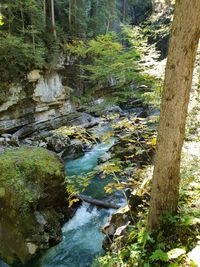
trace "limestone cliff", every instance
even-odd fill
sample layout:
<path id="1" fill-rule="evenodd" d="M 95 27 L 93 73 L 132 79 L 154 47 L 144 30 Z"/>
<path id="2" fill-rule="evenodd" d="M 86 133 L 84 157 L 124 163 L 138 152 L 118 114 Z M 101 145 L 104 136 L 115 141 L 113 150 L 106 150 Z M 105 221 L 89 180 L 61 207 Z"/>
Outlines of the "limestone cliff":
<path id="1" fill-rule="evenodd" d="M 14 132 L 24 126 L 31 124 L 37 128 L 37 125 L 47 122 L 52 123 L 55 119 L 58 125 L 62 123 L 63 116 L 64 116 L 70 113 L 74 110 L 72 103 L 70 101 L 70 89 L 62 84 L 62 77 L 58 73 L 54 71 L 48 74 L 41 74 L 39 70 L 34 70 L 27 75 L 27 83 L 23 85 L 16 86 L 9 89 L 9 96 L 5 102 L 0 106 L 0 133 L 9 132 Z"/>

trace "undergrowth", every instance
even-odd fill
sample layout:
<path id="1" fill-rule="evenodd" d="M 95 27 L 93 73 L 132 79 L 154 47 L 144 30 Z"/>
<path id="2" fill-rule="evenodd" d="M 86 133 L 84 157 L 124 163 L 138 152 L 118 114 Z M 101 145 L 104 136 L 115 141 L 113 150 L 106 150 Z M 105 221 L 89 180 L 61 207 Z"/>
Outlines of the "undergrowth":
<path id="1" fill-rule="evenodd" d="M 185 163 L 185 164 L 182 168 L 182 180 L 180 194 L 178 214 L 177 215 L 165 214 L 161 220 L 160 228 L 151 234 L 146 230 L 148 207 L 144 205 L 140 207 L 140 211 L 137 215 L 137 219 L 134 224 L 129 225 L 128 229 L 125 234 L 114 239 L 109 251 L 105 256 L 97 258 L 93 264 L 93 267 L 174 267 L 193 267 L 197 266 L 190 255 L 190 251 L 195 248 L 200 239 L 200 210 L 198 206 L 198 199 L 200 191 L 199 180 L 198 162 L 193 158 L 193 161 Z"/>

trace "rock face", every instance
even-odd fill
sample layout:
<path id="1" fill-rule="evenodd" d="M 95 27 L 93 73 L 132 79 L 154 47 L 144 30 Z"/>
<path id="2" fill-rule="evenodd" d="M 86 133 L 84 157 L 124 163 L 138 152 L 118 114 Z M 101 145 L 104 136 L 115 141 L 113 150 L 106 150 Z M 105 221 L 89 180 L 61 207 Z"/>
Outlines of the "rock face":
<path id="1" fill-rule="evenodd" d="M 56 119 L 58 120 L 67 114 L 73 111 L 74 109 L 69 99 L 70 90 L 65 86 L 63 86 L 61 77 L 58 73 L 54 72 L 47 75 L 41 75 L 39 70 L 34 70 L 28 74 L 28 83 L 23 86 L 21 85 L 17 87 L 10 88 L 9 94 L 9 98 L 0 107 L 0 133 L 7 132 L 13 132 L 17 130 L 23 126 L 27 125 L 34 122 L 37 128 L 37 124 L 39 124 Z"/>
<path id="2" fill-rule="evenodd" d="M 66 196 L 64 182 L 64 168 L 57 155 L 42 148 L 32 148 L 20 148 L 13 150 L 9 150 L 0 156 L 0 246 L 0 257 L 9 264 L 18 262 L 25 263 L 39 250 L 47 248 L 51 245 L 57 243 L 61 237 L 61 223 L 65 217 L 69 216 L 65 201 Z"/>
<path id="3" fill-rule="evenodd" d="M 56 133 L 52 134 L 49 138 L 48 136 L 47 141 L 48 148 L 58 153 L 60 153 L 62 151 L 71 143 L 69 137 L 64 135 L 60 133 Z"/>

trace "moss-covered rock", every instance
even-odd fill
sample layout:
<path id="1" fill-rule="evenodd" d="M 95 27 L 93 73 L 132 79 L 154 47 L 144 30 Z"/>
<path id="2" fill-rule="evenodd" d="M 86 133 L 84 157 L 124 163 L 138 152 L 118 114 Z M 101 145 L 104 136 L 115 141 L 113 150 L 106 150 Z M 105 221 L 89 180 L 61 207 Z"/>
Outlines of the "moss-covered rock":
<path id="1" fill-rule="evenodd" d="M 63 219 L 63 209 L 65 204 L 64 169 L 63 164 L 55 154 L 43 148 L 21 148 L 13 150 L 9 150 L 0 156 L 0 257 L 4 259 L 7 263 L 12 264 L 18 261 L 24 263 L 28 261 L 38 250 L 47 248 L 52 244 L 58 242 L 61 236 L 61 225 L 60 223 Z"/>

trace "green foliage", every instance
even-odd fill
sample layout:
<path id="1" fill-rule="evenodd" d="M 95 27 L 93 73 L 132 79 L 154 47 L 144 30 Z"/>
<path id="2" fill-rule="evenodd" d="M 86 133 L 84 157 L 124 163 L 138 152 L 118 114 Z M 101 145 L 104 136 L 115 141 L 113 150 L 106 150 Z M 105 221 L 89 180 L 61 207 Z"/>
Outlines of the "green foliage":
<path id="1" fill-rule="evenodd" d="M 150 90 L 149 90 L 142 92 L 140 91 L 142 90 L 138 90 L 137 94 L 144 102 L 145 103 L 151 105 L 155 107 L 159 107 L 160 106 L 162 85 L 162 81 L 157 80 L 150 77 L 149 80 L 150 83 L 151 81 L 151 86 Z"/>
<path id="2" fill-rule="evenodd" d="M 94 134 L 90 134 L 87 130 L 87 129 L 81 126 L 64 126 L 52 131 L 59 134 L 59 133 L 63 135 L 68 136 L 71 138 L 79 140 L 85 144 L 90 145 L 96 143 L 97 143 L 97 136 Z"/>
<path id="3" fill-rule="evenodd" d="M 200 138 L 199 131 L 199 124 L 198 115 L 200 111 L 199 105 L 200 101 L 200 90 L 198 87 L 195 92 L 195 97 L 193 107 L 189 114 L 188 115 L 186 131 L 186 140 L 189 141 L 196 141 L 198 142 Z"/>
<path id="4" fill-rule="evenodd" d="M 3 36 L 0 36 L 0 63 L 1 81 L 5 83 L 10 83 L 14 80 L 17 81 L 23 80 L 25 75 L 27 71 L 34 67 L 42 68 L 44 65 L 44 59 L 45 51 L 43 47 L 38 47 L 34 52 L 30 43 L 25 42 L 24 38 L 11 35 L 7 35 Z"/>
<path id="5" fill-rule="evenodd" d="M 152 262 L 157 261 L 168 262 L 169 260 L 167 253 L 161 250 L 162 249 L 158 249 L 156 250 L 152 253 L 152 254 L 150 258 Z"/>
<path id="6" fill-rule="evenodd" d="M 90 184 L 92 180 L 95 176 L 98 173 L 96 172 L 90 172 L 86 174 L 88 175 L 82 175 L 84 174 L 73 176 L 67 176 L 65 177 L 66 189 L 68 193 L 69 197 L 68 195 L 69 208 L 70 207 L 75 203 L 79 201 L 79 199 L 75 196 L 85 191 Z"/>
<path id="7" fill-rule="evenodd" d="M 3 195 L 3 198 L 11 198 L 12 205 L 15 205 L 15 210 L 19 209 L 24 212 L 32 202 L 33 203 L 38 200 L 41 196 L 41 192 L 43 192 L 43 188 L 45 185 L 46 179 L 51 179 L 56 177 L 64 177 L 64 172 L 62 164 L 58 159 L 56 155 L 44 149 L 40 148 L 22 148 L 11 151 L 7 150 L 9 151 L 0 156 L 0 167 L 1 171 L 0 176 L 1 191 L 1 195 Z M 5 195 L 3 193 L 5 189 Z"/>
<path id="8" fill-rule="evenodd" d="M 26 73 L 33 68 L 43 68 L 45 65 L 48 48 L 45 44 L 44 35 L 45 37 L 44 30 L 43 6 L 41 1 L 34 0 L 22 1 L 3 1 L 2 6 L 2 12 L 4 20 L 4 24 L 1 28 L 0 35 L 0 64 L 1 90 L 6 91 L 9 86 L 14 83 L 23 82 L 26 78 Z"/>
<path id="9" fill-rule="evenodd" d="M 122 30 L 120 34 L 116 35 L 115 33 L 111 32 L 104 35 L 97 36 L 95 39 L 87 40 L 74 40 L 67 44 L 67 50 L 75 60 L 77 71 L 81 84 L 86 86 L 85 95 L 91 95 L 91 94 L 105 97 L 118 105 L 126 103 L 128 99 L 135 97 L 143 100 L 144 104 L 159 105 L 160 103 L 160 81 L 157 80 L 149 75 L 144 73 L 144 69 L 139 62 L 145 52 L 142 48 L 143 46 L 144 38 L 138 28 L 133 28 L 125 26 L 122 26 Z"/>
<path id="10" fill-rule="evenodd" d="M 112 33 L 107 33 L 109 34 L 99 36 L 95 39 L 93 39 L 87 42 L 79 41 L 75 41 L 67 45 L 68 51 L 73 55 L 78 56 L 82 59 L 86 59 L 90 61 L 90 65 L 81 65 L 81 69 L 85 70 L 85 74 L 81 78 L 87 79 L 98 84 L 98 88 L 108 86 L 111 79 L 115 81 L 117 87 L 123 88 L 121 87 L 125 85 L 129 84 L 134 81 L 135 83 L 140 82 L 145 80 L 144 75 L 139 74 L 140 69 L 138 63 L 139 57 L 140 59 L 140 54 L 135 47 L 130 47 L 126 50 L 123 46 L 117 39 L 116 34 Z"/>
<path id="11" fill-rule="evenodd" d="M 51 12 L 51 5 L 50 1 L 31 0 L 23 1 L 1 0 L 0 33 L 0 38 L 1 48 L 0 52 L 1 80 L 11 82 L 17 82 L 19 72 L 21 72 L 20 78 L 24 77 L 24 73 L 34 67 L 44 68 L 42 67 L 50 67 L 43 63 L 55 63 L 58 53 L 61 49 L 63 43 L 74 38 L 91 38 L 115 29 L 115 25 L 117 13 L 121 11 L 116 0 L 109 1 L 105 0 L 79 0 L 75 1 L 69 0 L 60 0 L 54 1 L 55 7 L 56 29 L 57 35 L 56 40 L 53 35 Z M 11 55 L 2 52 L 2 49 L 6 49 L 7 43 L 7 50 L 12 51 Z M 11 70 L 12 74 L 5 74 L 10 71 L 11 67 L 7 67 L 12 64 L 15 65 Z M 11 64 L 6 64 L 8 63 L 11 57 Z M 14 43 L 12 46 L 12 40 Z"/>
<path id="12" fill-rule="evenodd" d="M 186 156 L 183 160 L 181 190 L 179 204 L 179 213 L 175 216 L 166 212 L 162 219 L 160 228 L 156 231 L 150 234 L 146 229 L 147 213 L 148 208 L 145 203 L 140 208 L 133 225 L 130 225 L 128 233 L 124 237 L 123 235 L 114 239 L 109 254 L 108 252 L 104 257 L 97 258 L 94 264 L 95 267 L 131 267 L 129 266 L 139 267 L 143 266 L 148 267 L 169 267 L 192 266 L 196 266 L 195 263 L 188 259 L 188 254 L 196 245 L 199 241 L 200 235 L 200 219 L 199 221 L 200 212 L 198 207 L 199 195 L 199 171 L 198 158 L 194 158 L 188 162 Z M 127 120 L 119 123 L 117 129 L 121 128 L 130 131 L 134 128 L 132 123 Z M 154 146 L 156 141 L 154 137 L 151 141 Z M 136 174 L 133 179 L 138 181 Z M 119 240 L 123 240 L 121 244 Z"/>
<path id="13" fill-rule="evenodd" d="M 126 237 L 126 241 L 123 247 L 112 251 L 112 253 L 108 253 L 106 256 L 98 258 L 95 262 L 94 266 L 103 267 L 105 266 L 112 267 L 116 266 L 121 267 L 128 267 L 132 266 L 136 267 L 145 266 L 151 267 L 184 266 L 187 259 L 187 252 L 196 244 L 197 240 L 195 236 L 198 232 L 193 233 L 195 228 L 186 227 L 179 229 L 180 225 L 178 221 L 176 221 L 175 228 L 172 228 L 172 230 L 162 228 L 151 235 L 144 230 L 146 220 L 142 220 L 141 217 L 136 225 L 130 227 L 130 231 L 128 239 Z M 188 231 L 190 231 L 190 235 L 194 236 L 190 240 L 190 244 L 185 236 Z"/>
<path id="14" fill-rule="evenodd" d="M 137 221 L 134 222 L 134 225 L 130 225 L 129 232 L 129 236 L 125 238 L 122 245 L 118 246 L 118 240 L 122 239 L 123 236 L 116 238 L 111 246 L 112 250 L 105 256 L 97 259 L 94 266 L 102 267 L 106 266 L 113 267 L 115 266 L 120 267 L 131 267 L 129 266 L 139 267 L 143 266 L 150 267 L 169 267 L 192 266 L 196 266 L 195 263 L 188 259 L 188 254 L 196 245 L 200 237 L 200 219 L 199 221 L 200 212 L 198 207 L 195 209 L 196 202 L 199 198 L 199 168 L 197 163 L 194 158 L 191 163 L 183 167 L 182 172 L 182 178 L 181 195 L 179 203 L 179 213 L 175 216 L 166 212 L 162 219 L 160 228 L 151 234 L 146 231 L 147 212 L 147 208 L 143 207 L 140 207 L 140 211 L 137 216 L 138 216 Z"/>
<path id="15" fill-rule="evenodd" d="M 57 204 L 58 207 L 62 201 L 64 206 L 64 189 L 62 185 L 64 181 L 64 168 L 62 163 L 56 154 L 45 149 L 30 147 L 24 147 L 12 150 L 7 150 L 5 153 L 0 155 L 0 211 L 1 225 L 4 230 L 1 235 L 0 250 L 0 257 L 2 258 L 11 265 L 19 259 L 23 264 L 29 259 L 27 248 L 27 238 L 30 237 L 31 242 L 44 248 L 48 245 L 45 230 L 41 228 L 41 226 L 35 216 L 36 216 L 35 211 L 42 212 L 41 213 L 48 225 L 48 229 L 47 231 L 52 238 L 55 233 L 60 233 L 60 226 L 59 222 L 60 218 L 54 208 Z M 55 192 L 56 188 L 60 192 Z"/>
<path id="16" fill-rule="evenodd" d="M 123 163 L 127 166 L 144 166 L 152 163 L 152 156 L 154 152 L 156 143 L 155 128 L 151 127 L 141 118 L 134 118 L 130 119 L 126 118 L 112 124 L 112 126 L 115 132 L 120 138 L 116 145 L 114 145 L 113 150 L 114 157 L 120 158 Z"/>
<path id="17" fill-rule="evenodd" d="M 1 102 L 7 98 L 8 94 L 7 90 L 12 84 L 16 84 L 20 81 L 26 83 L 27 72 L 34 68 L 45 69 L 53 69 L 61 53 L 61 49 L 63 53 L 64 42 L 70 44 L 69 49 L 73 55 L 79 55 L 78 60 L 75 56 L 76 69 L 72 72 L 82 77 L 80 78 L 74 77 L 75 83 L 79 82 L 81 90 L 89 92 L 91 88 L 102 90 L 102 87 L 109 87 L 112 80 L 116 85 L 113 89 L 113 95 L 118 102 L 127 99 L 133 95 L 131 84 L 139 84 L 148 81 L 144 75 L 139 74 L 140 68 L 137 62 L 140 57 L 141 53 L 139 48 L 141 39 L 140 34 L 137 29 L 126 28 L 123 26 L 122 32 L 119 27 L 121 19 L 124 14 L 123 7 L 121 1 L 115 0 L 110 1 L 104 0 L 60 0 L 54 1 L 55 7 L 56 29 L 57 37 L 55 38 L 53 34 L 50 2 L 46 1 L 33 0 L 21 1 L 2 0 L 1 9 L 2 15 L 0 19 L 0 74 L 1 82 L 0 89 L 2 93 Z M 143 4 L 136 1 L 127 1 L 126 9 L 126 15 L 131 14 L 131 7 L 142 8 Z M 117 35 L 110 33 L 112 31 L 118 31 Z M 74 86 L 73 82 L 70 86 Z"/>

